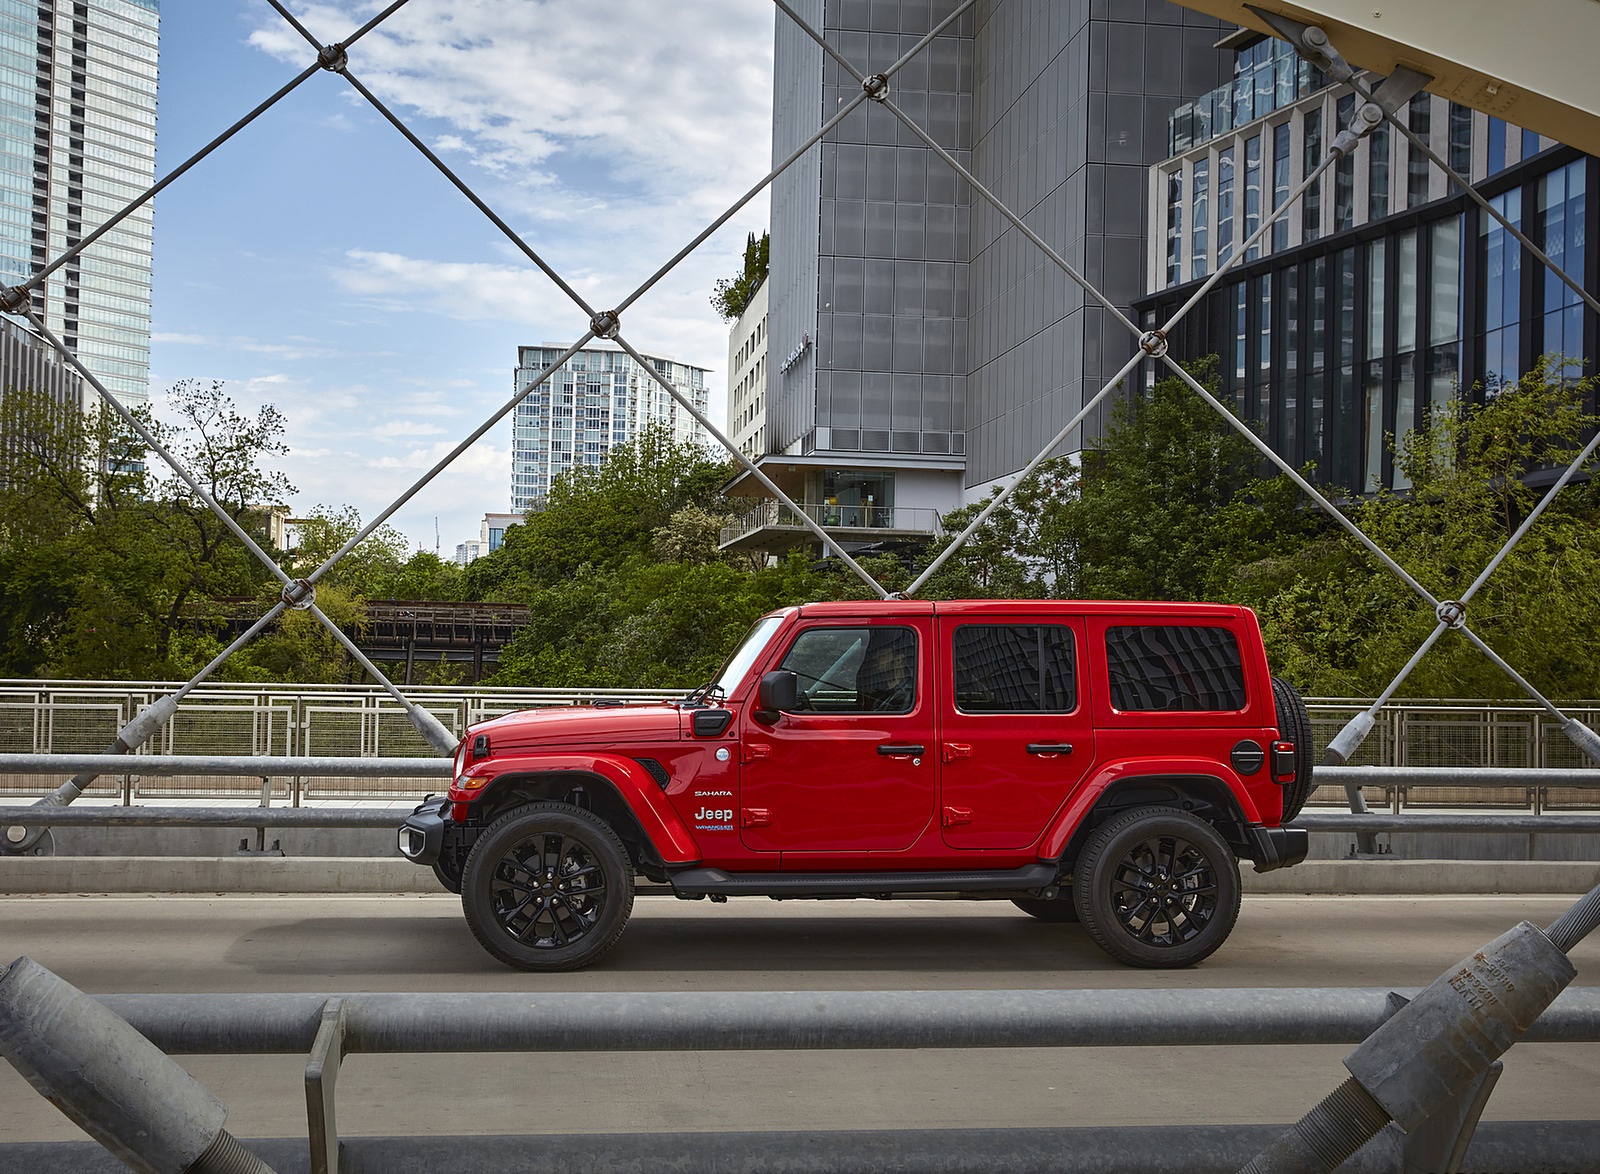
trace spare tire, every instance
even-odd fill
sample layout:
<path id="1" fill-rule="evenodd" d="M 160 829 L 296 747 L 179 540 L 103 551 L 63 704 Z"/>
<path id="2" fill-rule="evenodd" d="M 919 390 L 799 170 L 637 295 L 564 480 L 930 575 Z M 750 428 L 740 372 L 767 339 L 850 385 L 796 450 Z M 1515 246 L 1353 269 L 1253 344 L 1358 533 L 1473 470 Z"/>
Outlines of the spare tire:
<path id="1" fill-rule="evenodd" d="M 1309 798 L 1313 786 L 1312 775 L 1314 763 L 1311 728 L 1307 708 L 1297 689 L 1287 681 L 1274 677 L 1272 682 L 1276 712 L 1276 722 L 1280 738 L 1294 743 L 1295 774 L 1292 781 L 1284 785 L 1282 821 L 1288 822 L 1298 815 Z"/>

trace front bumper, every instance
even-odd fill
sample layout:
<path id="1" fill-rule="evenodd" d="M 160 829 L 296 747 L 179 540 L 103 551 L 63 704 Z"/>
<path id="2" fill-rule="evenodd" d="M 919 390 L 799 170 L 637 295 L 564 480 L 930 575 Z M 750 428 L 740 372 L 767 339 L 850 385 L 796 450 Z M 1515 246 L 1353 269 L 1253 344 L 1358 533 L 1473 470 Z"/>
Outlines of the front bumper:
<path id="1" fill-rule="evenodd" d="M 402 856 L 419 865 L 430 866 L 437 862 L 443 849 L 446 827 L 450 822 L 446 813 L 451 804 L 445 796 L 430 796 L 424 800 L 402 824 L 398 830 L 398 850 Z"/>
<path id="2" fill-rule="evenodd" d="M 1251 842 L 1251 858 L 1256 872 L 1266 872 L 1281 868 L 1294 866 L 1304 861 L 1309 851 L 1309 835 L 1307 829 L 1290 827 L 1269 828 L 1253 824 L 1247 829 Z"/>

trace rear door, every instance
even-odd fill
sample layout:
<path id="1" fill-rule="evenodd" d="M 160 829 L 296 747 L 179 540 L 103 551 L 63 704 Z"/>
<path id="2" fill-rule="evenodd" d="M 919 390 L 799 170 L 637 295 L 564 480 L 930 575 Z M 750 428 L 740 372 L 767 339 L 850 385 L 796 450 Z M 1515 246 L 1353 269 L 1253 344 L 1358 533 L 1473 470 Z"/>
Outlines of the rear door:
<path id="1" fill-rule="evenodd" d="M 958 849 L 1020 849 L 1032 844 L 1095 760 L 1094 731 L 1084 690 L 1081 651 L 1084 633 L 1082 620 L 1059 615 L 998 614 L 988 611 L 951 616 L 940 611 L 941 761 L 940 816 L 944 843 Z"/>

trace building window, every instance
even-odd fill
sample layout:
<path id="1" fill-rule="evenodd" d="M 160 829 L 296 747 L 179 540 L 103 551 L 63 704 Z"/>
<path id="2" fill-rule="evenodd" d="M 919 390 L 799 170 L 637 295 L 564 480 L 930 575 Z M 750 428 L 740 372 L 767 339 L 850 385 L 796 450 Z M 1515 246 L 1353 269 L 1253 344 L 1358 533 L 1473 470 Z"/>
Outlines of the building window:
<path id="1" fill-rule="evenodd" d="M 1193 199 L 1192 204 L 1190 243 L 1191 247 L 1191 278 L 1201 278 L 1207 274 L 1209 197 L 1209 159 L 1203 158 L 1194 162 L 1192 172 Z"/>
<path id="2" fill-rule="evenodd" d="M 1181 164 L 1169 175 L 1168 188 L 1167 248 L 1167 282 L 1169 286 L 1179 284 L 1182 280 L 1183 175 Z"/>
<path id="3" fill-rule="evenodd" d="M 1289 124 L 1285 123 L 1273 129 L 1273 208 L 1275 212 L 1283 208 L 1288 196 L 1290 185 L 1290 166 L 1291 132 Z M 1288 222 L 1286 216 L 1281 215 L 1274 221 L 1272 235 L 1272 250 L 1280 253 L 1288 247 Z"/>
<path id="4" fill-rule="evenodd" d="M 1245 240 L 1251 239 L 1260 227 L 1261 212 L 1262 156 L 1262 140 L 1260 134 L 1245 140 L 1244 199 L 1244 213 L 1243 236 Z M 1259 244 L 1252 244 L 1247 251 L 1246 260 L 1254 260 L 1260 256 Z"/>
<path id="5" fill-rule="evenodd" d="M 1218 203 L 1217 222 L 1218 234 L 1216 244 L 1217 267 L 1222 268 L 1232 255 L 1234 223 L 1234 148 L 1230 146 L 1218 152 L 1217 199 Z"/>
<path id="6" fill-rule="evenodd" d="M 1355 354 L 1357 327 L 1356 295 L 1357 289 L 1356 248 L 1345 248 L 1333 257 L 1336 285 L 1334 306 L 1338 361 L 1329 399 L 1331 409 L 1332 479 L 1335 484 L 1352 489 L 1360 486 L 1361 478 L 1358 466 L 1361 453 L 1358 443 L 1358 423 L 1356 415 Z"/>
<path id="7" fill-rule="evenodd" d="M 1304 122 L 1303 163 L 1303 176 L 1310 176 L 1321 161 L 1322 148 L 1321 135 L 1321 109 L 1313 109 L 1306 112 Z M 1322 183 L 1320 178 L 1303 194 L 1303 240 L 1310 241 L 1320 237 L 1321 215 L 1321 193 Z"/>
<path id="8" fill-rule="evenodd" d="M 1391 145 L 1390 124 L 1386 121 L 1374 128 L 1368 137 L 1369 174 L 1368 195 L 1368 220 L 1373 222 L 1389 215 L 1390 199 L 1390 151 Z"/>
<path id="9" fill-rule="evenodd" d="M 1504 120 L 1490 115 L 1488 119 L 1487 146 L 1487 161 L 1486 174 L 1490 176 L 1497 174 L 1506 167 L 1506 147 L 1507 125 Z"/>
<path id="10" fill-rule="evenodd" d="M 1248 370 L 1246 349 L 1248 342 L 1247 320 L 1248 308 L 1247 282 L 1241 282 L 1233 287 L 1234 300 L 1233 311 L 1234 339 L 1234 376 L 1233 383 L 1236 414 L 1243 418 L 1247 411 L 1245 402 Z"/>
<path id="11" fill-rule="evenodd" d="M 1342 231 L 1351 227 L 1353 223 L 1355 174 L 1355 154 L 1347 153 L 1335 163 L 1334 200 L 1334 232 Z M 1347 128 L 1353 120 L 1355 97 L 1351 94 L 1340 98 L 1336 105 L 1336 119 L 1338 127 Z"/>
<path id="12" fill-rule="evenodd" d="M 1321 465 L 1324 458 L 1324 390 L 1327 365 L 1326 345 L 1327 267 L 1325 256 L 1311 260 L 1309 271 L 1309 297 L 1311 316 L 1309 335 L 1309 350 L 1305 400 L 1305 460 Z"/>
<path id="13" fill-rule="evenodd" d="M 1277 428 L 1273 441 L 1273 447 L 1292 463 L 1298 464 L 1298 448 L 1299 388 L 1300 296 L 1298 267 L 1291 266 L 1281 272 L 1278 283 L 1279 289 L 1278 306 L 1280 316 L 1276 333 L 1281 355 L 1279 387 L 1282 395 L 1282 410 L 1273 420 Z"/>
<path id="14" fill-rule="evenodd" d="M 1521 133 L 1522 140 L 1521 153 L 1521 159 L 1525 162 L 1540 151 L 1540 135 L 1535 131 L 1524 128 Z"/>
<path id="15" fill-rule="evenodd" d="M 1257 345 L 1255 380 L 1256 385 L 1248 420 L 1255 426 L 1259 436 L 1270 436 L 1270 416 L 1272 400 L 1273 324 L 1273 297 L 1274 275 L 1270 271 L 1260 277 L 1258 294 Z"/>
<path id="16" fill-rule="evenodd" d="M 1578 160 L 1539 178 L 1537 198 L 1538 240 L 1551 261 L 1579 282 L 1585 270 L 1585 235 L 1586 185 L 1584 160 Z M 1578 293 L 1548 268 L 1544 268 L 1539 309 L 1541 313 L 1537 349 L 1540 353 L 1575 359 L 1583 359 L 1583 303 Z"/>
<path id="17" fill-rule="evenodd" d="M 1416 394 L 1418 267 L 1417 230 L 1408 230 L 1397 238 L 1395 259 L 1397 295 L 1394 308 L 1397 384 L 1396 399 L 1395 442 L 1396 452 L 1402 451 L 1415 427 L 1416 419 Z M 1395 489 L 1409 488 L 1410 481 L 1397 466 L 1393 479 Z"/>
<path id="18" fill-rule="evenodd" d="M 1464 179 L 1470 179 L 1471 165 L 1471 141 L 1472 109 L 1453 102 L 1449 106 L 1449 136 L 1447 161 L 1450 168 Z"/>
<path id="19" fill-rule="evenodd" d="M 1365 475 L 1362 487 L 1366 492 L 1374 492 L 1381 488 L 1385 438 L 1384 415 L 1384 337 L 1386 240 L 1378 239 L 1367 245 L 1367 287 L 1363 386 Z"/>
<path id="20" fill-rule="evenodd" d="M 1413 145 L 1408 144 L 1407 209 L 1426 202 L 1428 198 L 1430 164 L 1427 156 Z M 1408 125 L 1413 134 L 1431 146 L 1430 132 L 1431 122 L 1431 95 L 1422 92 L 1411 99 L 1408 112 Z"/>

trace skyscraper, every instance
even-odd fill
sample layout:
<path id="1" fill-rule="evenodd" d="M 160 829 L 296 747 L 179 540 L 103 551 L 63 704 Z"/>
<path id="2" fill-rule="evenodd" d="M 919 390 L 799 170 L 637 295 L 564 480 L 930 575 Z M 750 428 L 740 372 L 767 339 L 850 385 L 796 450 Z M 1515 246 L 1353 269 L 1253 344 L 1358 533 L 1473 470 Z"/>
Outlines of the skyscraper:
<path id="1" fill-rule="evenodd" d="M 159 0 L 0 0 L 0 231 L 0 280 L 13 285 L 38 271 L 113 216 L 154 181 Z M 33 307 L 47 325 L 114 394 L 131 405 L 148 399 L 153 213 L 148 203 L 55 273 L 33 295 Z"/>
<path id="2" fill-rule="evenodd" d="M 593 346 L 578 351 L 536 389 L 532 384 L 545 369 L 560 359 L 566 348 L 556 345 L 520 347 L 514 376 L 516 390 L 529 392 L 513 410 L 512 509 L 518 514 L 537 507 L 560 475 L 579 465 L 598 465 L 612 447 L 631 441 L 652 423 L 670 428 L 676 440 L 706 443 L 706 429 L 626 353 L 617 348 Z M 704 415 L 708 404 L 707 371 L 666 358 L 644 355 L 649 364 Z"/>
<path id="3" fill-rule="evenodd" d="M 1171 333 L 1171 354 L 1181 362 L 1218 354 L 1224 399 L 1291 465 L 1314 465 L 1317 480 L 1360 493 L 1410 487 L 1391 454 L 1427 417 L 1459 395 L 1476 400 L 1516 380 L 1546 354 L 1584 361 L 1567 374 L 1593 373 L 1600 340 L 1600 319 L 1402 135 L 1384 123 L 1332 167 Z M 1137 304 L 1144 327 L 1160 326 L 1224 263 L 1319 162 L 1358 106 L 1356 94 L 1313 70 L 1284 41 L 1246 34 L 1236 38 L 1234 79 L 1172 114 L 1168 157 L 1149 169 L 1151 234 L 1163 242 L 1147 259 L 1147 296 Z M 1594 289 L 1600 265 L 1586 242 L 1600 229 L 1600 208 L 1586 193 L 1600 186 L 1600 159 L 1426 91 L 1403 108 L 1404 124 L 1583 287 Z M 1166 372 L 1147 362 L 1149 379 Z"/>
<path id="4" fill-rule="evenodd" d="M 832 505 L 870 501 L 886 530 L 907 530 L 915 509 L 930 519 L 1014 476 L 1133 352 L 1134 339 L 889 111 L 868 100 L 779 178 L 773 187 L 768 393 L 763 468 L 792 497 L 828 518 Z M 1213 48 L 1224 26 L 1161 0 L 1114 6 L 1082 0 L 987 0 L 949 26 L 890 80 L 889 98 L 1113 302 L 1127 308 L 1141 292 L 1145 168 L 1166 153 L 1166 117 L 1176 105 L 1214 88 L 1232 62 Z M 796 0 L 795 10 L 861 69 L 880 69 L 904 54 L 956 7 L 954 0 Z M 779 16 L 776 35 L 773 157 L 785 158 L 860 89 L 794 22 Z M 744 477 L 734 491 L 761 493 L 753 478 Z M 747 532 L 728 539 L 748 545 L 762 537 Z"/>

